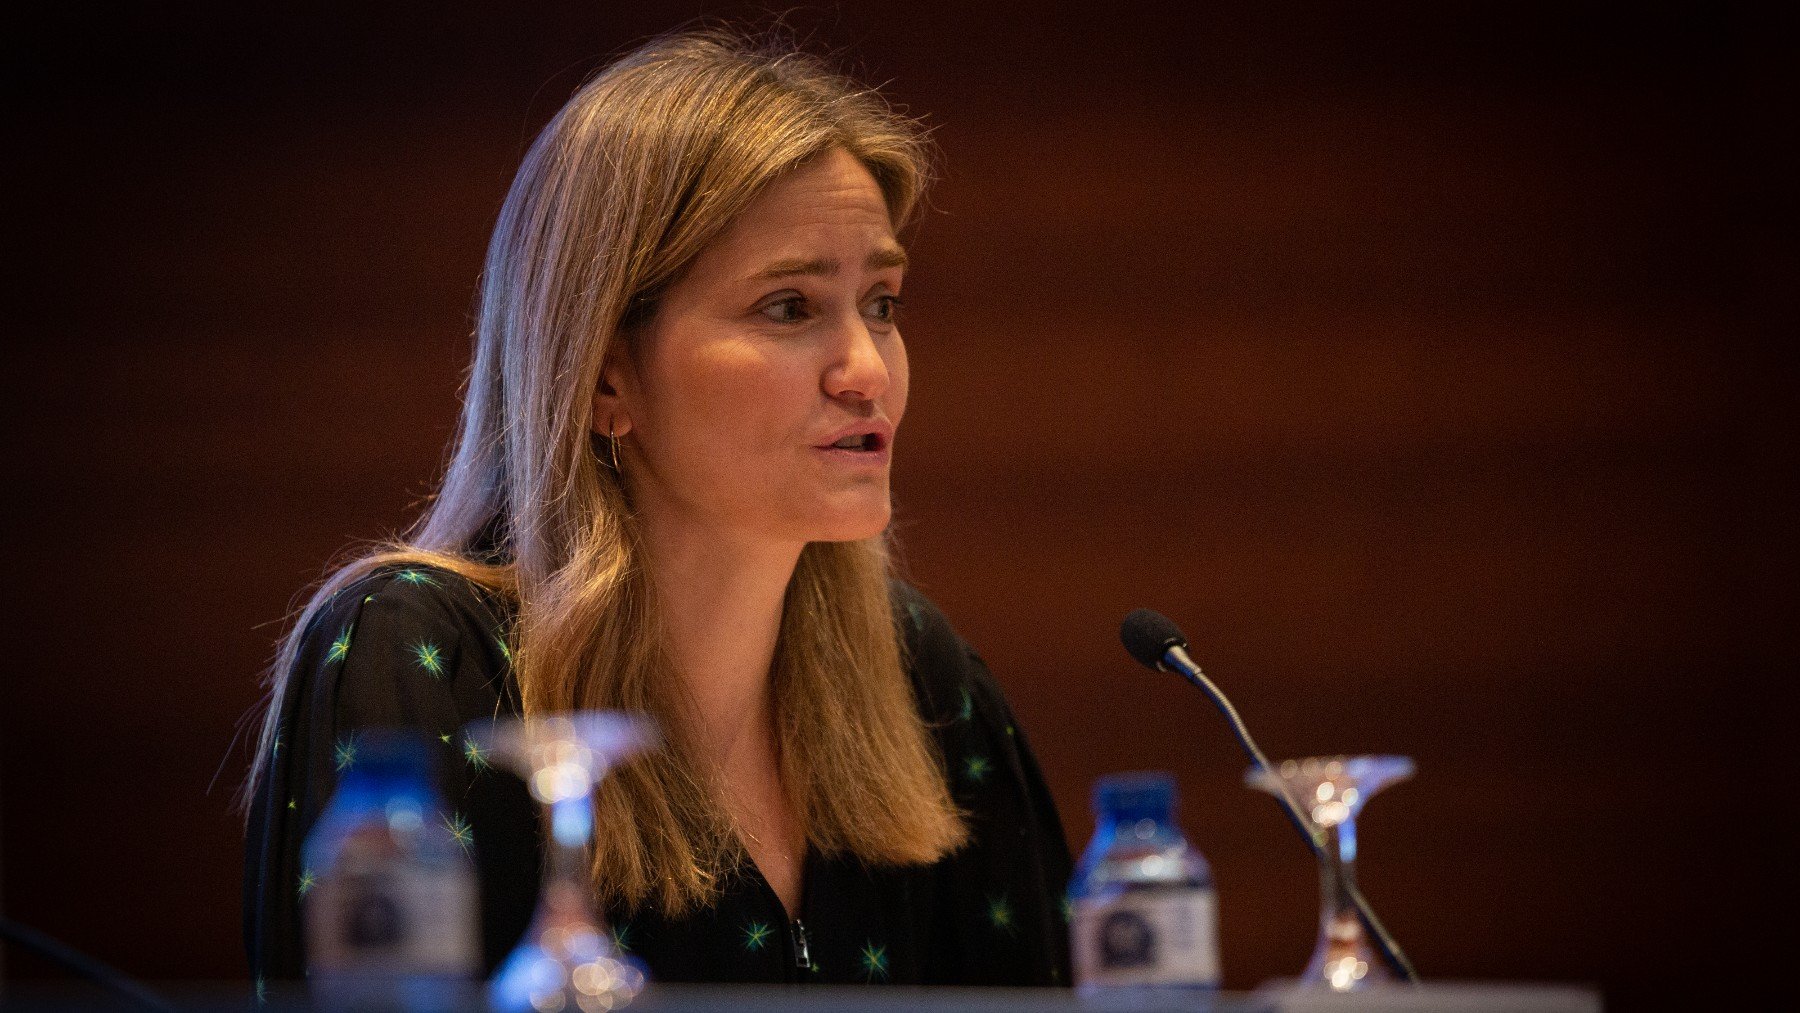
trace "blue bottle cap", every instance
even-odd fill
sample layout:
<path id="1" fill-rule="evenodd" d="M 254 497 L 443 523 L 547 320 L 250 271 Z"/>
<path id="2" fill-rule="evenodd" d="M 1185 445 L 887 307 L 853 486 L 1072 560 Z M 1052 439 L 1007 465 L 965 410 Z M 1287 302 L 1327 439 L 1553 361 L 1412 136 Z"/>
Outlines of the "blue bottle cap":
<path id="1" fill-rule="evenodd" d="M 1131 822 L 1148 819 L 1164 823 L 1171 822 L 1175 801 L 1175 782 L 1171 773 L 1160 771 L 1109 774 L 1096 780 L 1093 791 L 1093 808 L 1097 818 L 1102 821 Z"/>

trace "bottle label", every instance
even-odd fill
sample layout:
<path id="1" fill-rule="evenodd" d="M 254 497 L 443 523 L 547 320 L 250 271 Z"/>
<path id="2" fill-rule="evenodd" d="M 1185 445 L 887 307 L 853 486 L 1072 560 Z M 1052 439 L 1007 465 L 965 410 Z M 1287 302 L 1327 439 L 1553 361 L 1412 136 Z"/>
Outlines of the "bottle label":
<path id="1" fill-rule="evenodd" d="M 388 848 L 363 847 L 353 834 L 337 867 L 322 876 L 305 901 L 309 973 L 349 972 L 474 975 L 480 967 L 476 888 L 469 870 L 462 863 L 424 863 Z"/>
<path id="2" fill-rule="evenodd" d="M 1083 984 L 1116 985 L 1158 984 L 1217 985 L 1220 977 L 1216 928 L 1216 895 L 1210 890 L 1124 892 L 1101 901 L 1075 901 L 1072 925 L 1073 954 L 1077 981 Z"/>

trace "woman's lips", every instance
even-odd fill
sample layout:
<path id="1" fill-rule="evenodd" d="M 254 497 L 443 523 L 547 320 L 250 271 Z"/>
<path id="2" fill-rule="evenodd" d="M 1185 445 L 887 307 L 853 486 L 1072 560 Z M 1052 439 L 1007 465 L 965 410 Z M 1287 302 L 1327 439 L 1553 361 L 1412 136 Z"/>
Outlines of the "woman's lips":
<path id="1" fill-rule="evenodd" d="M 840 448 L 865 453 L 873 451 L 885 451 L 891 444 L 894 427 L 883 418 L 873 418 L 852 423 L 818 440 L 814 446 L 824 450 L 853 437 L 860 445 L 856 448 Z"/>
<path id="2" fill-rule="evenodd" d="M 848 466 L 879 467 L 887 465 L 890 459 L 890 451 L 886 443 L 878 443 L 879 449 L 869 450 L 844 448 L 832 446 L 814 447 L 815 452 L 823 455 L 829 461 Z"/>

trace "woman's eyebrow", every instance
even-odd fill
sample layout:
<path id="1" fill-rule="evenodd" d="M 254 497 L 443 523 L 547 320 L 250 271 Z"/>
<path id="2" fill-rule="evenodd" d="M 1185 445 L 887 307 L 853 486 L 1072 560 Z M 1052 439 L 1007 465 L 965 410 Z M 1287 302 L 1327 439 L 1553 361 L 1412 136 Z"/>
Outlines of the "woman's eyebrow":
<path id="1" fill-rule="evenodd" d="M 838 260 L 830 258 L 792 258 L 772 263 L 747 280 L 764 281 L 796 276 L 831 276 L 837 273 L 841 265 Z M 908 262 L 907 254 L 900 246 L 881 248 L 871 253 L 865 262 L 865 270 L 874 271 L 896 268 L 904 269 Z"/>

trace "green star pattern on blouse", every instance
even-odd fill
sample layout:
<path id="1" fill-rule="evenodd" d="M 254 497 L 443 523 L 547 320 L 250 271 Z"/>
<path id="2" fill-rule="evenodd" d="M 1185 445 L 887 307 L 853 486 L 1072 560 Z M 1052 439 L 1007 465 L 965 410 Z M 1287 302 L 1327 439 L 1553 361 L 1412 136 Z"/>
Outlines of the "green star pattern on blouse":
<path id="1" fill-rule="evenodd" d="M 346 627 L 339 636 L 330 646 L 326 660 L 327 663 L 338 662 L 342 661 L 346 658 L 351 645 L 352 627 Z"/>
<path id="2" fill-rule="evenodd" d="M 960 706 L 957 717 L 959 721 L 970 721 L 973 713 L 973 702 L 971 693 L 966 687 L 960 690 Z"/>
<path id="3" fill-rule="evenodd" d="M 367 604 L 373 601 L 375 597 L 374 593 L 365 596 L 362 600 L 362 604 Z"/>
<path id="4" fill-rule="evenodd" d="M 310 868 L 303 868 L 299 876 L 297 887 L 297 895 L 304 898 L 316 884 L 315 875 Z"/>
<path id="5" fill-rule="evenodd" d="M 996 929 L 1011 933 L 1014 928 L 1013 912 L 1007 897 L 1003 894 L 997 897 L 990 897 L 987 909 L 987 917 L 991 925 Z"/>
<path id="6" fill-rule="evenodd" d="M 447 745 L 451 742 L 451 737 L 450 733 L 440 733 L 439 736 L 440 742 Z"/>
<path id="7" fill-rule="evenodd" d="M 463 745 L 463 756 L 478 772 L 490 768 L 489 756 L 491 751 L 482 747 L 473 739 L 465 737 Z"/>
<path id="8" fill-rule="evenodd" d="M 886 980 L 888 976 L 888 957 L 885 946 L 877 947 L 871 940 L 859 951 L 859 967 L 865 973 L 865 981 Z"/>
<path id="9" fill-rule="evenodd" d="M 611 926 L 609 933 L 614 947 L 621 952 L 629 953 L 632 949 L 632 926 L 628 923 Z"/>
<path id="10" fill-rule="evenodd" d="M 444 674 L 444 667 L 441 649 L 437 645 L 427 642 L 412 646 L 411 651 L 417 664 L 429 674 L 435 678 L 442 678 Z"/>
<path id="11" fill-rule="evenodd" d="M 273 743 L 271 752 L 273 757 L 278 757 L 284 744 L 283 736 L 278 732 Z"/>
<path id="12" fill-rule="evenodd" d="M 976 755 L 967 758 L 964 763 L 963 776 L 972 783 L 981 784 L 992 770 L 991 761 L 985 756 Z"/>
<path id="13" fill-rule="evenodd" d="M 290 798 L 287 803 L 286 808 L 289 810 L 297 810 L 297 799 L 293 798 Z"/>
<path id="14" fill-rule="evenodd" d="M 496 635 L 496 642 L 501 652 L 504 661 L 510 666 L 513 661 L 513 656 L 507 640 L 504 635 Z"/>
<path id="15" fill-rule="evenodd" d="M 473 839 L 472 828 L 466 819 L 459 813 L 451 813 L 441 817 L 446 828 L 455 842 L 461 847 L 465 854 L 469 853 L 472 847 Z"/>
<path id="16" fill-rule="evenodd" d="M 764 949 L 771 935 L 771 927 L 767 922 L 752 921 L 742 929 L 742 944 L 747 952 L 756 952 Z"/>
<path id="17" fill-rule="evenodd" d="M 355 735 L 338 740 L 334 746 L 334 762 L 335 768 L 339 773 L 352 769 L 356 761 L 357 745 Z"/>
<path id="18" fill-rule="evenodd" d="M 264 978 L 259 975 L 254 980 L 254 993 L 256 1001 L 260 1004 L 264 1004 L 267 1000 L 266 993 L 266 983 Z"/>
<path id="19" fill-rule="evenodd" d="M 396 574 L 396 579 L 415 586 L 420 585 L 440 586 L 438 582 L 422 571 L 411 569 L 405 569 Z"/>

